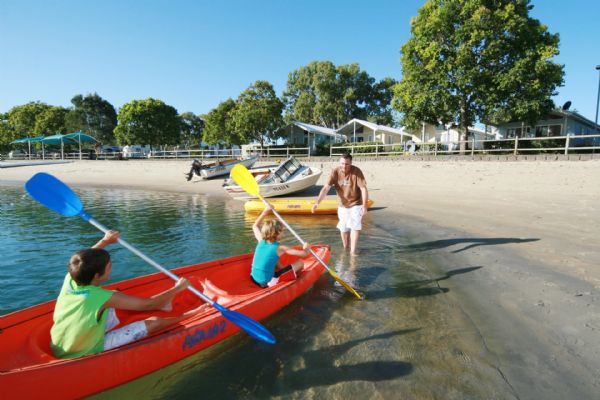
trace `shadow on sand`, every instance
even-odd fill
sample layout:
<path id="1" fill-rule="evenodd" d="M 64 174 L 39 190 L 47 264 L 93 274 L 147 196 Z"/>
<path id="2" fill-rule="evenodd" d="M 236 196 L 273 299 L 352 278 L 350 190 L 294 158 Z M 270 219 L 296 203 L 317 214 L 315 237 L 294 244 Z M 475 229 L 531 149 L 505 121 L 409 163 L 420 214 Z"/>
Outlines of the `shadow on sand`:
<path id="1" fill-rule="evenodd" d="M 468 244 L 468 245 L 460 249 L 451 252 L 455 253 L 461 252 L 479 246 L 486 246 L 507 244 L 514 243 L 526 243 L 541 240 L 538 238 L 528 238 L 524 239 L 518 238 L 457 238 L 453 239 L 448 239 L 425 242 L 403 246 L 402 251 L 419 252 L 444 248 L 459 244 Z"/>

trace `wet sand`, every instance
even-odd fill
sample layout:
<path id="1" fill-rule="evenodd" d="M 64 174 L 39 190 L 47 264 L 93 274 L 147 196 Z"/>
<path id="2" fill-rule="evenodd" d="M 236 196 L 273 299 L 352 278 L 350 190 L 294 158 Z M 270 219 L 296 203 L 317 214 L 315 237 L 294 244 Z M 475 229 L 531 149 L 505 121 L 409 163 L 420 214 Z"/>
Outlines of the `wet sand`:
<path id="1" fill-rule="evenodd" d="M 490 393 L 489 397 L 512 398 L 595 398 L 600 385 L 600 310 L 598 299 L 600 284 L 600 250 L 600 161 L 521 161 L 517 162 L 421 161 L 369 161 L 356 159 L 354 163 L 364 171 L 375 204 L 368 221 L 375 228 L 390 235 L 411 237 L 412 243 L 389 249 L 395 257 L 420 255 L 433 261 L 423 281 L 442 294 L 444 314 L 436 317 L 451 318 L 456 331 L 451 344 L 457 348 L 453 359 L 439 360 L 459 365 L 477 357 L 489 367 L 488 373 L 501 382 L 499 393 Z M 50 172 L 71 185 L 122 187 L 205 194 L 212 197 L 227 196 L 221 188 L 222 180 L 202 181 L 196 177 L 190 182 L 185 181 L 184 173 L 189 170 L 189 161 L 86 161 L 57 165 L 27 166 L 0 170 L 0 182 L 22 182 L 38 171 Z M 307 163 L 325 169 L 318 185 L 324 184 L 329 171 L 337 163 L 317 160 Z M 319 188 L 313 188 L 307 195 L 316 196 Z"/>

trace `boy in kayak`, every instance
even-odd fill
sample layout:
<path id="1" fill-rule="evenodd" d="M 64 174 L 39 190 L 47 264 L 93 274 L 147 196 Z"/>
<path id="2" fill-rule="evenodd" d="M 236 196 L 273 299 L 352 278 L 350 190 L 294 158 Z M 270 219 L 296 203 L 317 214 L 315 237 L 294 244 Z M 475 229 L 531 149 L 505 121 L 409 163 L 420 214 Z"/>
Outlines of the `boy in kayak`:
<path id="1" fill-rule="evenodd" d="M 150 298 L 141 298 L 110 290 L 102 289 L 99 285 L 109 279 L 112 269 L 110 254 L 103 248 L 118 241 L 119 232 L 111 230 L 106 233 L 103 239 L 90 248 L 76 252 L 71 258 L 68 267 L 69 271 L 66 276 L 57 300 L 53 316 L 54 324 L 51 330 L 51 349 L 58 358 L 73 358 L 92 354 L 118 347 L 130 343 L 178 322 L 196 313 L 198 309 L 187 312 L 180 316 L 167 318 L 151 317 L 145 320 L 131 323 L 118 329 L 114 329 L 119 323 L 114 309 L 139 311 L 158 310 L 168 310 L 171 306 L 171 301 L 176 294 L 186 289 L 189 283 L 183 277 L 171 288 Z"/>
<path id="2" fill-rule="evenodd" d="M 279 262 L 280 257 L 284 254 L 294 255 L 302 258 L 307 257 L 310 253 L 306 250 L 310 244 L 305 243 L 302 250 L 298 250 L 279 243 L 283 235 L 283 226 L 279 221 L 273 220 L 266 221 L 261 225 L 262 219 L 272 211 L 271 205 L 266 205 L 265 208 L 253 224 L 253 231 L 258 243 L 256 247 L 252 264 L 251 275 L 251 280 L 257 285 L 264 288 L 272 286 L 280 282 L 292 280 L 296 278 L 298 273 L 303 267 L 303 262 L 300 258 L 288 266 L 282 266 Z"/>

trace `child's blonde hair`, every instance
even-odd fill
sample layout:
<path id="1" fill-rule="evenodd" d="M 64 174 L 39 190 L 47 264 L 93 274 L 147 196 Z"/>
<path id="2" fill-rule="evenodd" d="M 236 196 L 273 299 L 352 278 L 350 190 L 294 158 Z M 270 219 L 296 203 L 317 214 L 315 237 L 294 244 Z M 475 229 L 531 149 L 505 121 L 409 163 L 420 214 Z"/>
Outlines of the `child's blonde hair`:
<path id="1" fill-rule="evenodd" d="M 261 233 L 263 240 L 271 242 L 275 242 L 280 233 L 283 231 L 283 225 L 279 221 L 273 220 L 268 220 L 263 223 L 261 227 Z"/>

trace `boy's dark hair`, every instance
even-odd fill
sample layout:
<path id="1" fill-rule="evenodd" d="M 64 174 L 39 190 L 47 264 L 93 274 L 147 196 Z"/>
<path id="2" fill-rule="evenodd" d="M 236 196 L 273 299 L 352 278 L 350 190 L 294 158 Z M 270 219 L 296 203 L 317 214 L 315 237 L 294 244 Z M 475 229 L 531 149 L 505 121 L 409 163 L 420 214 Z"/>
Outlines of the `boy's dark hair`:
<path id="1" fill-rule="evenodd" d="M 352 161 L 352 155 L 349 153 L 345 153 L 340 157 L 347 160 L 349 161 Z"/>
<path id="2" fill-rule="evenodd" d="M 69 273 L 71 277 L 78 285 L 82 286 L 89 285 L 92 281 L 96 274 L 104 274 L 106 267 L 110 261 L 110 254 L 105 249 L 89 248 L 76 252 L 70 259 L 68 266 Z"/>

